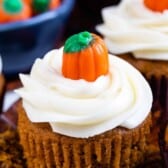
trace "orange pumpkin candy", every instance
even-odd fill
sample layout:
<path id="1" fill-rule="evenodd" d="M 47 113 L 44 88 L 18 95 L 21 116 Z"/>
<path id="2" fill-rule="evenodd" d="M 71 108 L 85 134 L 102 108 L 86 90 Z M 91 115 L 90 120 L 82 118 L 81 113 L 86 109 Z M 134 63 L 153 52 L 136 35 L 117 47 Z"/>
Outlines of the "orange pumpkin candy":
<path id="1" fill-rule="evenodd" d="M 162 12 L 166 9 L 168 9 L 168 0 L 144 0 L 144 2 L 145 6 L 154 11 L 158 12 Z"/>
<path id="2" fill-rule="evenodd" d="M 108 62 L 108 51 L 106 46 L 104 42 L 99 36 L 95 34 L 91 34 L 88 32 L 82 32 L 74 36 L 77 37 L 73 39 L 74 35 L 69 41 L 67 40 L 65 44 L 63 56 L 62 71 L 64 77 L 76 80 L 79 79 L 85 79 L 85 80 L 90 82 L 95 81 L 98 77 L 102 75 L 106 75 L 108 72 L 109 63 Z M 86 45 L 85 42 L 85 38 L 87 39 Z M 81 38 L 82 40 L 79 39 Z M 69 50 L 70 47 L 70 52 Z"/>
<path id="3" fill-rule="evenodd" d="M 49 9 L 53 9 L 59 6 L 60 2 L 60 0 L 48 0 L 49 4 Z M 31 6 L 35 0 L 23 0 L 25 3 Z M 44 3 L 44 1 L 41 1 L 41 3 Z M 39 0 L 39 2 L 40 2 L 40 1 Z M 40 6 L 40 3 L 39 4 Z"/>
<path id="4" fill-rule="evenodd" d="M 27 19 L 31 17 L 31 8 L 26 4 L 20 0 L 3 0 L 1 5 L 0 8 L 0 23 L 10 22 L 14 21 L 18 21 Z"/>
<path id="5" fill-rule="evenodd" d="M 32 0 L 23 0 L 26 4 L 31 5 L 32 4 Z"/>
<path id="6" fill-rule="evenodd" d="M 57 8 L 60 4 L 61 3 L 60 0 L 51 0 L 50 2 L 49 9 L 52 9 L 50 10 Z"/>
<path id="7" fill-rule="evenodd" d="M 48 10 L 52 10 L 57 8 L 60 4 L 61 3 L 60 0 L 42 0 L 44 1 L 40 0 L 30 0 L 32 1 L 31 4 L 33 9 L 35 13 L 40 13 L 44 12 Z M 27 1 L 29 0 L 25 0 Z"/>

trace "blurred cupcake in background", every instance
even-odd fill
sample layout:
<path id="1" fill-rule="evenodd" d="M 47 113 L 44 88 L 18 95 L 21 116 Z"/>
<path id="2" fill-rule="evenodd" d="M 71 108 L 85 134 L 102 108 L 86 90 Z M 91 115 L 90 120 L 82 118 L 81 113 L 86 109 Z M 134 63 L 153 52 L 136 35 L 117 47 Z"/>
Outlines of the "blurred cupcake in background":
<path id="1" fill-rule="evenodd" d="M 102 10 L 102 15 L 103 23 L 96 26 L 96 30 L 103 36 L 108 48 L 110 52 L 117 55 L 122 58 L 126 60 L 137 68 L 146 78 L 150 84 L 153 92 L 154 100 L 153 109 L 158 112 L 153 114 L 153 129 L 156 133 L 156 143 L 157 141 L 157 135 L 159 131 L 161 120 L 160 122 L 161 111 L 167 109 L 168 104 L 167 102 L 165 89 L 168 87 L 168 29 L 167 25 L 168 21 L 168 6 L 167 1 L 161 0 L 162 1 L 142 0 L 123 0 L 117 7 L 111 6 L 107 7 Z M 159 149 L 157 143 L 157 150 Z"/>
<path id="2" fill-rule="evenodd" d="M 144 74 L 148 81 L 153 83 L 152 87 L 158 86 L 154 90 L 154 96 L 155 100 L 159 100 L 164 96 L 160 94 L 162 94 L 163 86 L 160 82 L 162 83 L 163 77 L 168 78 L 168 34 L 167 22 L 168 18 L 167 11 L 168 6 L 161 7 L 158 5 L 163 4 L 159 1 L 137 0 L 132 1 L 130 0 L 124 0 L 116 7 L 111 6 L 103 9 L 102 12 L 103 24 L 97 26 L 96 29 L 104 38 L 110 52 L 116 54 L 121 57 L 127 60 L 131 63 Z M 156 8 L 151 7 L 150 3 L 155 5 Z M 155 81 L 155 84 L 152 82 Z"/>

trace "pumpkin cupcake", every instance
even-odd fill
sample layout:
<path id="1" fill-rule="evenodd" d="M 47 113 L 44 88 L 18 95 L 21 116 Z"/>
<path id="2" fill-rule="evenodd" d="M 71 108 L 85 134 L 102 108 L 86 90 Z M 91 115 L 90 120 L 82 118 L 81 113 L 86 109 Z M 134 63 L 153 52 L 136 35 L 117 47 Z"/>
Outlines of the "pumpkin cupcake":
<path id="1" fill-rule="evenodd" d="M 164 0 L 157 1 L 153 0 L 123 0 L 118 6 L 108 7 L 103 9 L 102 12 L 103 24 L 97 26 L 96 28 L 99 33 L 101 33 L 110 52 L 124 59 L 130 63 L 140 71 L 145 77 L 148 81 L 152 89 L 154 99 L 153 104 L 153 111 L 152 115 L 153 121 L 153 132 L 155 132 L 155 140 L 157 148 L 156 150 L 159 154 L 158 133 L 160 128 L 161 118 L 160 119 L 161 114 L 160 111 L 165 110 L 167 105 L 165 104 L 167 99 L 165 89 L 168 88 L 168 32 L 167 25 L 168 17 L 167 12 L 168 6 L 168 2 Z"/>
<path id="2" fill-rule="evenodd" d="M 102 16 L 104 23 L 96 27 L 97 31 L 101 33 L 110 52 L 117 55 L 126 60 L 135 66 L 139 70 L 140 70 L 145 77 L 150 82 L 153 89 L 154 101 L 162 102 L 164 99 L 162 92 L 164 92 L 164 80 L 168 80 L 168 33 L 167 24 L 168 16 L 167 14 L 168 4 L 167 0 L 162 0 L 158 1 L 154 0 L 124 0 L 117 6 L 107 7 L 102 10 Z"/>
<path id="3" fill-rule="evenodd" d="M 90 33 L 85 31 L 74 35 L 67 39 L 63 48 L 51 51 L 45 55 L 43 59 L 37 59 L 34 64 L 29 75 L 20 75 L 23 87 L 15 91 L 23 98 L 17 106 L 18 118 L 18 127 L 20 138 L 20 142 L 24 149 L 24 155 L 27 159 L 28 167 L 32 168 L 43 167 L 70 167 L 77 168 L 89 167 L 93 168 L 102 167 L 135 167 L 144 162 L 149 153 L 148 150 L 150 132 L 151 120 L 150 112 L 152 103 L 152 93 L 148 84 L 141 74 L 132 66 L 125 61 L 113 55 L 108 54 L 106 46 L 101 38 L 95 34 Z"/>

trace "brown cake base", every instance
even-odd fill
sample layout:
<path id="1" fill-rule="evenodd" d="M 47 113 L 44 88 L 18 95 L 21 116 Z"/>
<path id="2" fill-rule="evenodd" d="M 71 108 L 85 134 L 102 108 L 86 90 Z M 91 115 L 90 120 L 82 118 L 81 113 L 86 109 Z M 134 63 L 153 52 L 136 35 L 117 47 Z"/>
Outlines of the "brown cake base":
<path id="1" fill-rule="evenodd" d="M 53 133 L 48 123 L 39 124 L 30 122 L 22 106 L 22 102 L 20 101 L 17 108 L 18 114 L 18 127 L 20 138 L 20 142 L 22 145 L 24 150 L 24 154 L 27 159 L 27 163 L 29 168 L 37 168 L 41 167 L 50 168 L 54 167 L 63 168 L 108 168 L 131 167 L 135 167 L 138 165 L 143 163 L 148 157 L 150 152 L 148 147 L 149 143 L 150 130 L 151 122 L 151 116 L 149 115 L 145 121 L 138 127 L 130 130 L 119 127 L 96 136 L 88 138 L 75 138 Z"/>

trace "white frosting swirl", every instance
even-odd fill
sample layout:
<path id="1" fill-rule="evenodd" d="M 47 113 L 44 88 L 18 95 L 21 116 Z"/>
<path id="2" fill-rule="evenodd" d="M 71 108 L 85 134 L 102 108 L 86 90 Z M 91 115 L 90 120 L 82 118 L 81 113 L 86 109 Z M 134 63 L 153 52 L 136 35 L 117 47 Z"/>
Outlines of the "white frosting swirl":
<path id="1" fill-rule="evenodd" d="M 130 52 L 137 58 L 151 59 L 160 60 L 168 60 L 168 10 L 166 10 L 162 13 L 158 12 L 154 12 L 145 6 L 143 0 L 124 0 L 117 6 L 107 7 L 102 10 L 102 15 L 104 23 L 96 26 L 97 31 L 101 33 L 105 37 L 105 41 L 108 47 L 109 51 L 115 54 L 120 54 Z"/>
<path id="2" fill-rule="evenodd" d="M 78 80 L 73 80 L 63 77 L 61 72 L 62 60 L 62 48 L 58 50 L 52 50 L 42 59 L 37 59 L 32 68 L 30 75 L 19 75 L 23 84 L 23 87 L 16 91 L 23 99 L 23 106 L 29 118 L 33 122 L 49 122 L 54 132 L 74 137 L 79 137 L 83 138 L 93 136 L 114 128 L 118 126 L 122 126 L 130 129 L 135 127 L 142 123 L 150 112 L 152 101 L 152 95 L 150 87 L 141 74 L 132 66 L 123 60 L 112 55 L 109 56 L 110 69 L 108 75 L 99 77 L 95 82 L 88 82 L 82 79 Z"/>

